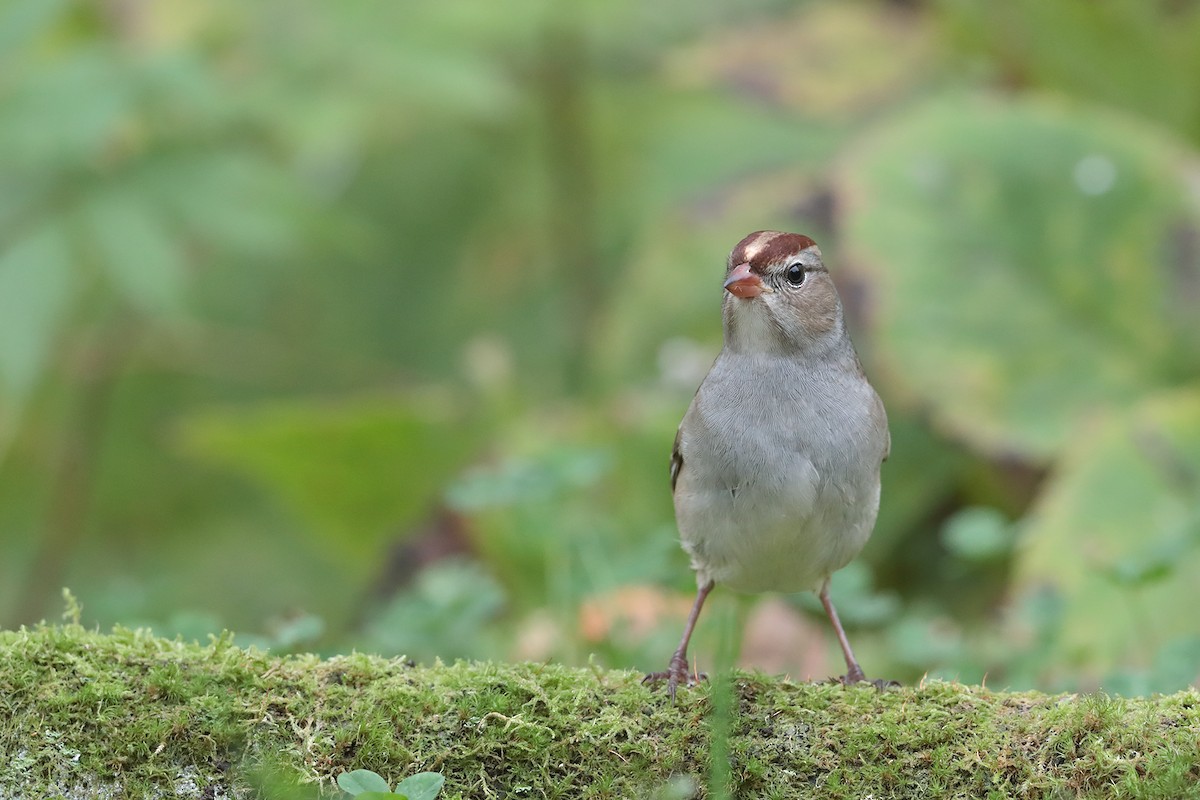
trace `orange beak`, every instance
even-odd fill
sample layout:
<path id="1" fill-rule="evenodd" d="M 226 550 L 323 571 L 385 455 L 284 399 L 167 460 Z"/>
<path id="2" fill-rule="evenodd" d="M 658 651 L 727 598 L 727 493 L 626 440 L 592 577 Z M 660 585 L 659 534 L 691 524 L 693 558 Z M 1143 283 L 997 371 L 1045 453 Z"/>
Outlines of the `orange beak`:
<path id="1" fill-rule="evenodd" d="M 774 291 L 765 285 L 759 276 L 751 272 L 749 263 L 743 263 L 736 266 L 730 273 L 728 278 L 724 284 L 724 288 L 731 294 L 741 299 L 749 299 L 764 293 L 769 293 Z"/>

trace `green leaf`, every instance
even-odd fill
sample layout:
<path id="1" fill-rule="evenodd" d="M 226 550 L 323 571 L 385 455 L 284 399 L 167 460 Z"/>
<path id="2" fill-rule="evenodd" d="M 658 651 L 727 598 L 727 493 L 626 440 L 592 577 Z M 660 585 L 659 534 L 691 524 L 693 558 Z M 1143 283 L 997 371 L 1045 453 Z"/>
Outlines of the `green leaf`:
<path id="1" fill-rule="evenodd" d="M 178 237 L 167 230 L 158 212 L 125 192 L 107 192 L 93 199 L 87 210 L 92 236 L 100 262 L 117 293 L 134 305 L 149 313 L 165 314 L 178 312 L 183 302 L 186 275 L 182 256 L 173 240 Z"/>
<path id="2" fill-rule="evenodd" d="M 942 541 L 949 550 L 957 556 L 968 561 L 983 562 L 993 560 L 1006 554 L 1011 548 L 1013 540 L 1012 529 L 1007 519 L 998 510 L 987 507 L 969 507 L 956 512 L 944 525 L 941 536 Z"/>
<path id="3" fill-rule="evenodd" d="M 1062 616 L 1049 651 L 1050 659 L 1068 669 L 1078 666 L 1107 672 L 1170 640 L 1195 632 L 1195 577 L 1200 568 L 1200 385 L 1189 389 L 1154 395 L 1128 411 L 1108 413 L 1094 419 L 1068 447 L 1024 526 L 1022 539 L 1015 553 L 1015 581 L 1019 593 L 1052 590 L 1062 604 Z"/>
<path id="4" fill-rule="evenodd" d="M 429 507 L 445 484 L 459 471 L 480 440 L 466 417 L 445 401 L 373 396 L 334 404 L 299 402 L 266 404 L 250 409 L 200 414 L 184 423 L 183 445 L 194 454 L 229 467 L 269 489 L 306 522 L 331 552 L 340 553 L 351 561 L 374 552 L 384 538 L 414 523 Z"/>
<path id="5" fill-rule="evenodd" d="M 368 792 L 378 792 L 390 794 L 390 788 L 382 777 L 370 770 L 360 769 L 347 773 L 342 773 L 337 776 L 338 787 L 354 796 L 360 796 Z"/>
<path id="6" fill-rule="evenodd" d="M 45 226 L 0 253 L 0 389 L 20 399 L 30 391 L 40 378 L 71 294 L 69 255 L 64 237 L 57 226 Z"/>
<path id="7" fill-rule="evenodd" d="M 937 424 L 980 448 L 999 454 L 1046 458 L 1064 443 L 1080 414 L 1097 407 L 1118 408 L 1134 402 L 1149 387 L 1171 386 L 1200 369 L 1200 318 L 1195 313 L 1200 265 L 1178 242 L 1200 230 L 1200 210 L 1189 198 L 1190 162 L 1187 150 L 1156 130 L 1107 113 L 1045 100 L 1015 100 L 954 96 L 923 105 L 883 125 L 849 157 L 841 180 L 851 261 L 869 272 L 878 359 L 886 364 L 893 383 L 931 409 Z"/>
<path id="8" fill-rule="evenodd" d="M 421 772 L 408 777 L 399 783 L 396 788 L 396 793 L 405 795 L 411 800 L 434 800 L 442 790 L 445 780 L 442 774 L 435 772 Z"/>
<path id="9" fill-rule="evenodd" d="M 260 154 L 234 147 L 214 153 L 192 152 L 162 159 L 153 171 L 139 179 L 142 189 L 162 206 L 164 213 L 204 244 L 222 250 L 262 257 L 283 251 L 297 241 L 300 233 L 298 221 L 292 216 L 301 193 L 285 173 Z"/>
<path id="10" fill-rule="evenodd" d="M 0 105 L 0 150 L 6 162 L 19 164 L 42 180 L 49 176 L 78 175 L 77 170 L 93 170 L 113 145 L 119 126 L 128 122 L 134 97 L 128 73 L 110 48 L 79 47 L 63 49 L 58 57 L 46 61 L 44 67 L 32 70 L 6 87 L 4 103 Z"/>

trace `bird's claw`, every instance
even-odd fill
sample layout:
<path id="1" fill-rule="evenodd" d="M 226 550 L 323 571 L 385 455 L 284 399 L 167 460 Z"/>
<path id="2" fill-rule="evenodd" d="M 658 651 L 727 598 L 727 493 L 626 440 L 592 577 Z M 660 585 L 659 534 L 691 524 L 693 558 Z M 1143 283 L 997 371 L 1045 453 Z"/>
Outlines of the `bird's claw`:
<path id="1" fill-rule="evenodd" d="M 680 685 L 690 688 L 707 679 L 707 674 L 690 672 L 686 657 L 681 654 L 677 653 L 672 657 L 667 670 L 649 673 L 642 679 L 642 684 L 656 684 L 666 680 L 668 695 L 673 705 L 675 701 L 677 689 Z"/>

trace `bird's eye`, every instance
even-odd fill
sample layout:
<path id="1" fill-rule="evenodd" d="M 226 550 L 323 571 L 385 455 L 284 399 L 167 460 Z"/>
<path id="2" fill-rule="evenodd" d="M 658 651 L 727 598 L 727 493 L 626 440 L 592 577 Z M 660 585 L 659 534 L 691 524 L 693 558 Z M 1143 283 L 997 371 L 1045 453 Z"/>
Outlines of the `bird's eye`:
<path id="1" fill-rule="evenodd" d="M 805 278 L 805 270 L 803 265 L 797 263 L 790 266 L 786 269 L 785 274 L 786 279 L 791 286 L 800 286 L 803 282 Z"/>

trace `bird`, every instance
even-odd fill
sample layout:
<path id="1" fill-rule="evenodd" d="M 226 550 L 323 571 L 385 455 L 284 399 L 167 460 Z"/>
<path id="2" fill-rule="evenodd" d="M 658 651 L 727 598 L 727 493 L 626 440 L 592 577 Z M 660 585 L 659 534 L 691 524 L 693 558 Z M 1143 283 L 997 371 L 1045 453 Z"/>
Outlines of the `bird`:
<path id="1" fill-rule="evenodd" d="M 677 529 L 696 576 L 697 592 L 680 641 L 665 671 L 647 674 L 644 683 L 666 682 L 672 703 L 679 686 L 692 686 L 700 676 L 688 672 L 687 648 L 705 600 L 717 583 L 742 593 L 815 591 L 840 643 L 848 672 L 838 680 L 847 685 L 866 680 L 830 598 L 830 576 L 850 562 L 862 549 L 873 530 L 879 507 L 882 464 L 891 450 L 885 406 L 865 374 L 847 330 L 841 299 L 814 240 L 803 234 L 764 230 L 747 234 L 732 250 L 726 262 L 722 305 L 723 347 L 697 390 L 676 432 L 669 471 Z"/>

